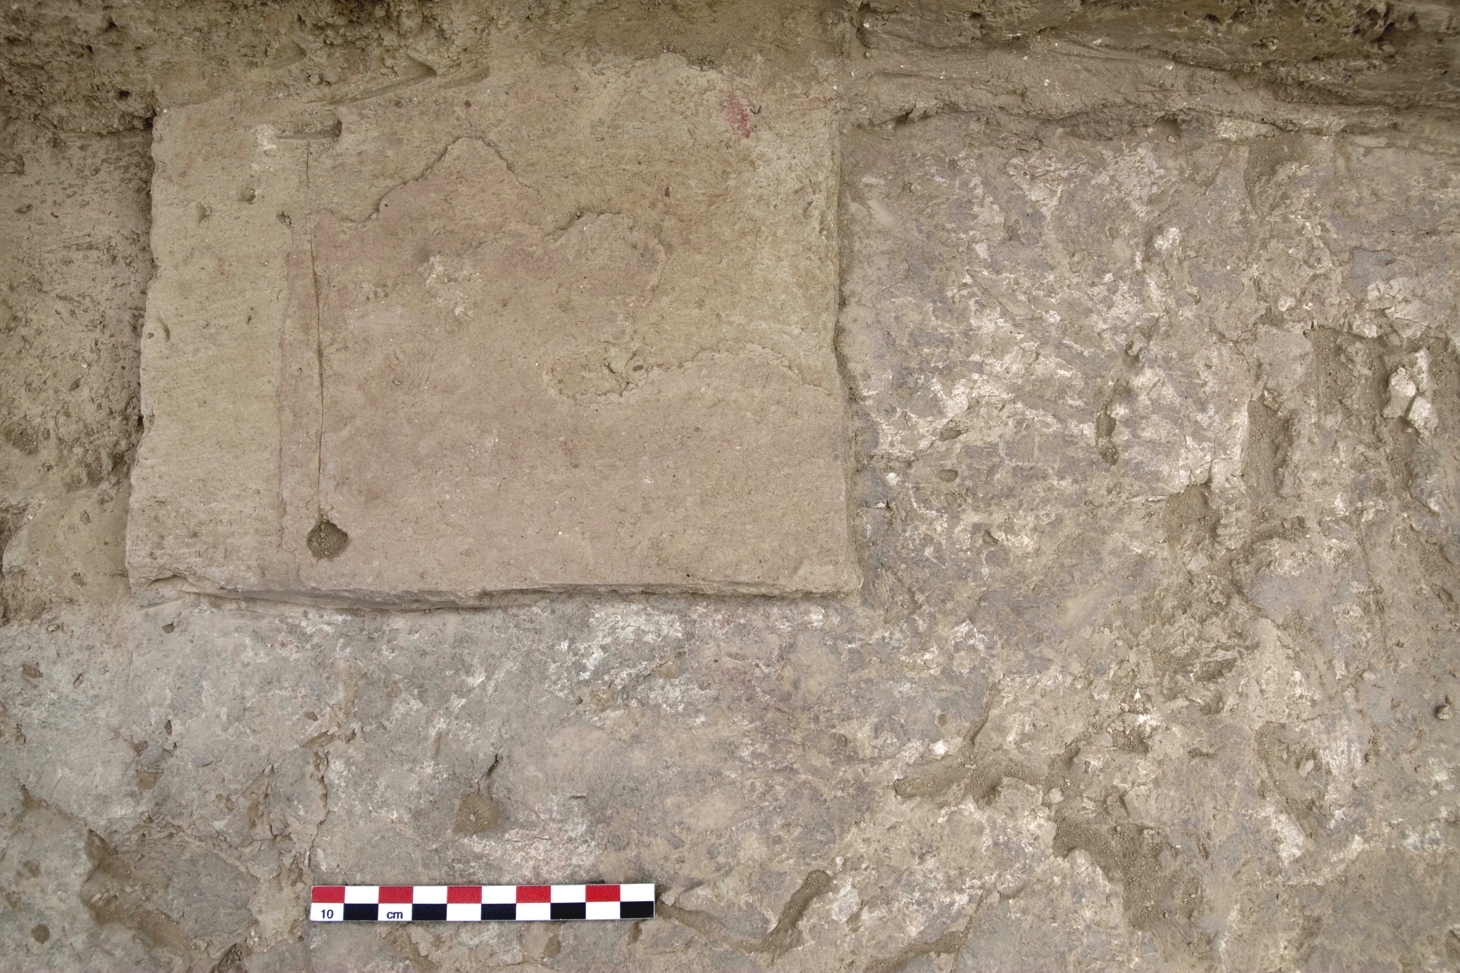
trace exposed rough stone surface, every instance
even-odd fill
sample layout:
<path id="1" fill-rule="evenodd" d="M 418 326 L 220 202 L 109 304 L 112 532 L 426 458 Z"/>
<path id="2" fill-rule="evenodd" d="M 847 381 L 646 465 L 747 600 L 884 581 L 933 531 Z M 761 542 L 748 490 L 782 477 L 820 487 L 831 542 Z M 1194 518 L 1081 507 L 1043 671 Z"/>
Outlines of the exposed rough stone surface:
<path id="1" fill-rule="evenodd" d="M 834 113 L 816 94 L 765 93 L 669 56 L 628 68 L 501 65 L 490 80 L 377 99 L 314 119 L 306 106 L 207 103 L 166 113 L 155 128 L 154 245 L 159 263 L 143 345 L 143 414 L 149 426 L 134 470 L 129 555 L 134 585 L 174 578 L 206 590 L 347 597 L 372 602 L 472 602 L 497 591 L 569 587 L 789 593 L 841 591 L 856 585 L 847 518 L 845 404 L 831 344 L 836 311 Z"/>
<path id="2" fill-rule="evenodd" d="M 1364 946 L 1327 917 L 1352 908 L 1336 875 L 1381 853 L 1410 763 L 1390 734 L 1436 734 L 1433 708 L 1454 690 L 1454 508 L 1438 481 L 1455 475 L 1453 460 L 1429 443 L 1383 396 L 1456 395 L 1453 266 L 1460 181 L 1431 157 L 1357 142 L 1195 122 L 1134 129 L 1111 139 L 1078 126 L 993 124 L 950 114 L 902 128 L 891 140 L 873 131 L 851 137 L 845 151 L 847 358 L 869 425 L 865 488 L 872 598 L 915 630 L 931 665 L 964 652 L 1021 660 L 991 674 L 1015 707 L 996 710 L 974 738 L 894 788 L 915 801 L 990 800 L 1011 777 L 1043 788 L 1055 854 L 1082 852 L 1123 885 L 1126 921 L 1155 938 L 1167 963 L 1229 968 L 1368 968 L 1379 964 L 1377 943 Z M 1436 683 L 1432 702 L 1393 703 L 1414 728 L 1381 729 L 1366 699 L 1396 692 L 1405 672 Z M 1445 935 L 1438 924 L 1412 955 L 1415 964 L 1443 962 Z M 1290 933 L 1263 940 L 1241 926 L 1257 914 Z M 1434 896 L 1454 895 L 1455 884 L 1435 859 Z M 1395 365 L 1429 377 L 1399 388 L 1388 376 Z M 1447 361 L 1444 380 L 1425 362 Z"/>
<path id="3" fill-rule="evenodd" d="M 0 421 L 70 409 L 37 453 L 1 452 L 0 533 L 12 610 L 0 646 L 0 969 L 717 971 L 1260 970 L 1460 970 L 1460 691 L 1456 441 L 1460 388 L 1455 280 L 1460 201 L 1452 88 L 1436 61 L 1456 41 L 1446 5 L 921 3 L 648 5 L 411 3 L 211 8 L 118 7 L 88 28 L 85 4 L 7 12 L 0 69 L 42 117 L 91 120 L 133 105 L 266 92 L 325 102 L 403 86 L 304 118 L 296 132 L 343 138 L 381 100 L 510 77 L 522 53 L 552 64 L 568 51 L 647 71 L 668 47 L 759 91 L 835 86 L 841 307 L 836 344 L 852 397 L 854 529 L 864 587 L 847 598 L 774 599 L 562 593 L 491 611 L 359 611 L 191 596 L 144 606 L 67 574 L 120 544 L 136 385 L 105 312 L 143 307 L 148 143 L 14 129 L 4 225 L 25 227 L 24 246 L 0 250 L 0 269 L 26 284 L 19 355 L 5 345 Z M 303 904 L 312 881 L 558 881 L 635 878 L 660 884 L 660 919 L 639 925 L 308 927 Z M 332 571 L 357 543 L 306 517 L 299 525 Z M 262 209 L 276 255 L 325 231 Z M 425 146 L 378 193 L 432 178 Z M 47 51 L 69 49 L 88 71 L 26 67 Z M 514 166 L 525 147 L 502 141 L 524 121 L 485 134 Z M 63 90 L 52 105 L 35 102 L 36 78 Z M 117 460 L 86 469 L 96 445 Z"/>

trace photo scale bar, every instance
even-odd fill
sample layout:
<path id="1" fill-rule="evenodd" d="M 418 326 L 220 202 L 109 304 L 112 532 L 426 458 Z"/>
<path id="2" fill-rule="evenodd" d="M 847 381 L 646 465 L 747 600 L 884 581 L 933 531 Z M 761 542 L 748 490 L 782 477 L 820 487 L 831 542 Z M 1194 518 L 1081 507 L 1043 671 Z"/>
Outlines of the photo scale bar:
<path id="1" fill-rule="evenodd" d="M 517 886 L 314 886 L 309 917 L 316 922 L 349 921 L 390 922 L 430 921 L 465 922 L 494 921 L 517 921 L 622 920 L 654 918 L 655 910 L 655 887 L 652 883 L 624 884 Z"/>

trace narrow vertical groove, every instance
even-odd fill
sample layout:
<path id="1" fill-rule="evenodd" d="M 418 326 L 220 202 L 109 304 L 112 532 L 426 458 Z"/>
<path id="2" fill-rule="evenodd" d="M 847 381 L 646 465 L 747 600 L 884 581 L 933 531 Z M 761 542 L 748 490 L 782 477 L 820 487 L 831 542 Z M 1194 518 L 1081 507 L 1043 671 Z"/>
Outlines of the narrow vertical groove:
<path id="1" fill-rule="evenodd" d="M 322 304 L 313 230 L 313 225 L 308 227 L 312 282 L 315 306 L 316 371 L 319 405 L 316 439 L 316 465 L 314 481 L 314 491 L 317 520 L 324 517 L 322 489 L 323 442 L 325 419 L 325 403 L 322 316 Z M 310 172 L 311 147 L 306 143 L 305 171 L 306 197 L 312 199 Z"/>

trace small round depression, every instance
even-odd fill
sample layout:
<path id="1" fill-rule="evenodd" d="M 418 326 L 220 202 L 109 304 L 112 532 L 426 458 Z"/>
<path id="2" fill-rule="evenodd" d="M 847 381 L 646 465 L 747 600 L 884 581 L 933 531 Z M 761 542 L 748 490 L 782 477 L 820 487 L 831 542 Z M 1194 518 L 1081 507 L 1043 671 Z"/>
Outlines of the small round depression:
<path id="1" fill-rule="evenodd" d="M 322 515 L 316 524 L 306 535 L 306 544 L 311 554 L 317 559 L 333 559 L 346 549 L 349 541 L 348 534 Z"/>

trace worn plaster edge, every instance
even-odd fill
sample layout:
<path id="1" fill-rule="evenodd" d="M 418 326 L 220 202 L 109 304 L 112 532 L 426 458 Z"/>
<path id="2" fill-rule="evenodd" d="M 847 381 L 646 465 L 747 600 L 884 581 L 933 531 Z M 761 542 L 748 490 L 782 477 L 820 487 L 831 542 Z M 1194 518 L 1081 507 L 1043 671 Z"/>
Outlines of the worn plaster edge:
<path id="1" fill-rule="evenodd" d="M 624 598 L 659 596 L 738 600 L 770 598 L 779 601 L 837 600 L 854 595 L 861 588 L 861 574 L 851 567 L 841 574 L 841 581 L 822 587 L 812 586 L 790 589 L 781 586 L 744 582 L 724 582 L 697 585 L 645 584 L 567 584 L 493 590 L 466 595 L 437 591 L 414 591 L 388 595 L 352 589 L 318 589 L 296 590 L 263 587 L 234 589 L 200 583 L 176 575 L 131 588 L 133 603 L 143 609 L 186 598 L 201 598 L 262 605 L 276 604 L 348 611 L 398 611 L 491 610 L 574 596 Z"/>
<path id="2" fill-rule="evenodd" d="M 148 181 L 147 241 L 152 270 L 144 291 L 142 325 L 137 337 L 138 373 L 138 417 L 141 427 L 130 466 L 126 471 L 128 498 L 123 543 L 123 560 L 129 585 L 135 589 L 140 575 L 149 583 L 161 579 L 154 567 L 146 562 L 154 546 L 142 534 L 144 528 L 137 514 L 139 505 L 152 485 L 147 479 L 158 476 L 152 454 L 160 448 L 153 428 L 156 422 L 153 401 L 156 365 L 149 360 L 158 353 L 148 353 L 148 330 L 155 325 L 162 328 L 169 342 L 171 336 L 158 308 L 157 291 L 164 285 L 165 271 L 159 260 L 159 237 L 165 224 L 164 207 L 154 184 L 165 161 L 159 158 L 159 134 L 154 126 L 148 137 L 147 154 L 152 173 Z"/>
<path id="3" fill-rule="evenodd" d="M 201 201 L 175 183 L 159 188 L 159 179 L 178 165 L 172 144 L 174 128 L 198 124 L 209 138 L 241 138 L 271 108 L 270 101 L 255 94 L 232 91 L 196 104 L 161 109 L 155 122 L 147 149 L 153 172 L 148 184 L 148 249 L 153 269 L 144 292 L 143 326 L 138 337 L 138 403 L 143 426 L 127 476 L 129 491 L 123 550 L 128 585 L 134 592 L 144 585 L 166 584 L 183 574 L 165 559 L 168 549 L 184 546 L 206 522 L 200 520 L 185 534 L 178 524 L 156 514 L 167 506 L 165 485 L 180 479 L 170 452 L 183 442 L 191 451 L 219 450 L 221 441 L 235 447 L 242 440 L 213 437 L 200 446 L 198 431 L 179 422 L 166 403 L 168 382 L 159 378 L 181 367 L 178 363 L 214 354 L 214 344 L 186 332 L 175 335 L 163 312 L 169 306 L 162 293 L 188 279 L 161 256 L 168 250 L 166 239 L 184 220 L 174 203 L 179 196 Z M 248 565 L 268 538 L 237 532 L 227 540 L 238 545 L 237 561 Z M 229 230 L 248 229 L 248 216 L 236 216 L 225 224 Z M 217 485 L 224 481 L 211 466 L 197 477 Z M 245 496 L 265 496 L 256 489 L 270 477 L 254 477 L 255 491 L 239 490 Z M 261 397 L 257 387 L 237 399 L 247 403 Z M 265 382 L 272 369 L 258 369 L 253 377 Z M 220 130 L 214 123 L 219 116 L 229 119 L 228 128 Z M 224 220 L 222 212 L 205 214 L 204 218 Z M 292 198 L 286 188 L 279 198 Z M 246 566 L 235 573 L 246 576 Z"/>

